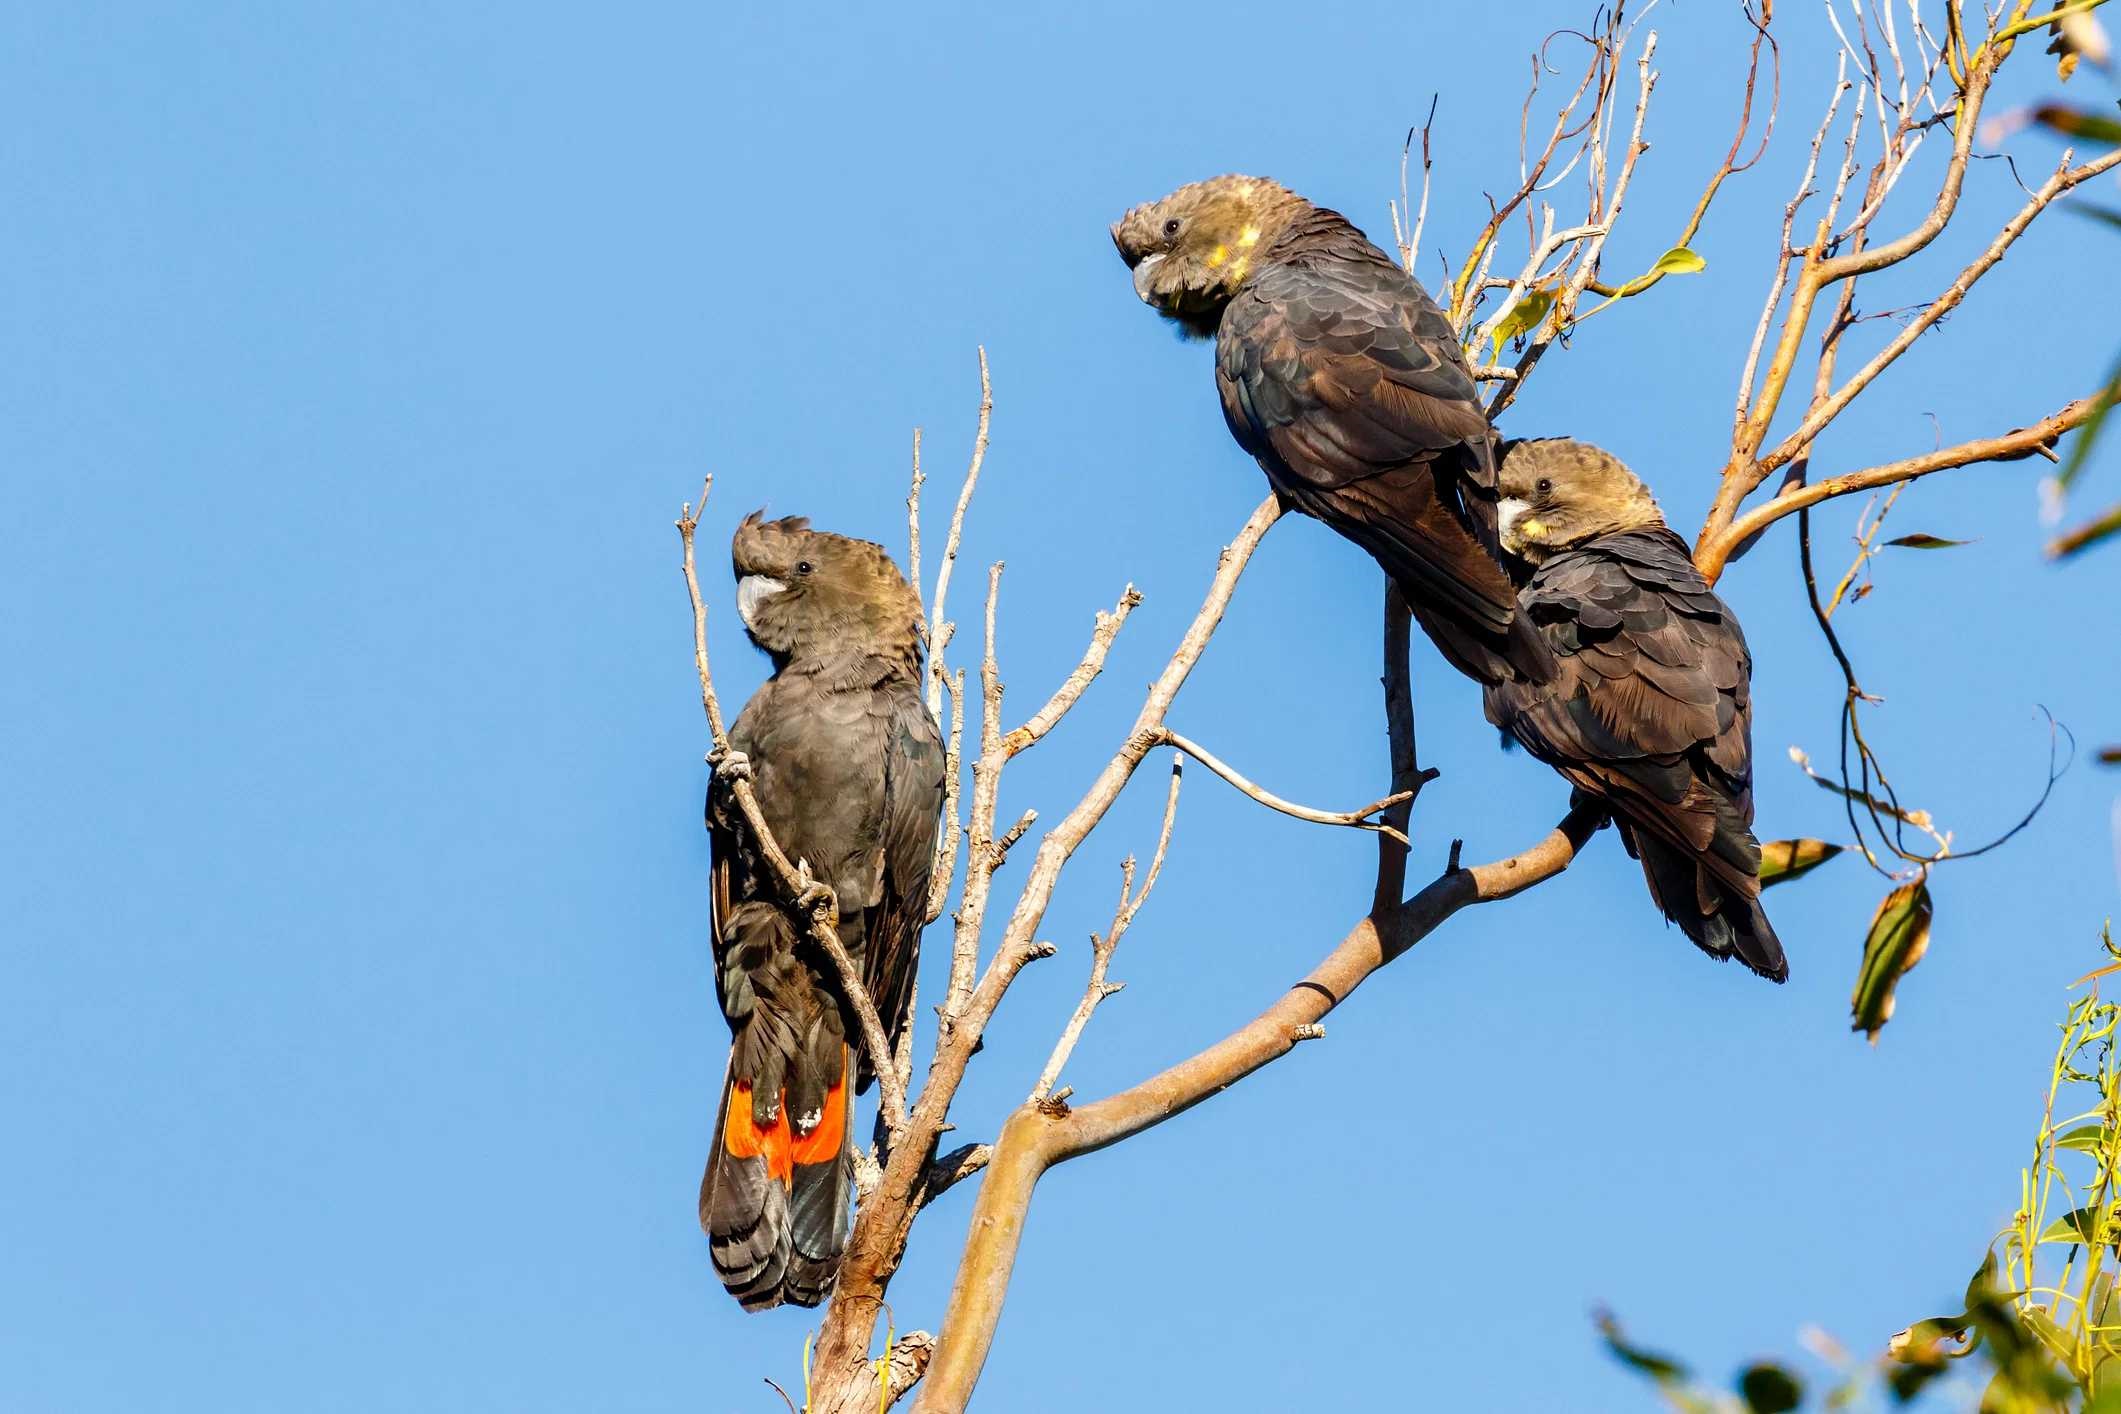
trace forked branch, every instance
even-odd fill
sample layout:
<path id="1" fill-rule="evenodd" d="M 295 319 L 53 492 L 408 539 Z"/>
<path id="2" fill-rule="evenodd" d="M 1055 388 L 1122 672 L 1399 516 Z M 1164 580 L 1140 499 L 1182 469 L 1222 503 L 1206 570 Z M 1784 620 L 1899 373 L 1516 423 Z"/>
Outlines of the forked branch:
<path id="1" fill-rule="evenodd" d="M 1530 850 L 1469 870 L 1454 867 L 1402 904 L 1406 851 L 1396 840 L 1380 836 L 1377 887 L 1372 909 L 1309 975 L 1253 1021 L 1189 1059 L 1114 1096 L 1074 1109 L 1047 1091 L 1059 1068 L 1050 1062 L 1033 1097 L 1007 1121 L 989 1159 L 933 1362 L 914 1406 L 916 1414 L 952 1414 L 965 1408 L 992 1343 L 1035 1185 L 1048 1168 L 1144 1131 L 1192 1107 L 1284 1055 L 1298 1043 L 1323 1035 L 1321 1019 L 1366 980 L 1464 907 L 1509 896 L 1562 872 L 1605 816 L 1587 804 L 1570 812 L 1557 829 Z M 1416 756 L 1406 658 L 1409 615 L 1395 591 L 1387 590 L 1384 686 L 1395 792 L 1391 824 L 1403 831 L 1413 799 L 1433 773 L 1421 771 Z M 1104 988 L 1102 969 L 1094 965 L 1090 988 L 1062 1040 L 1069 1047 Z M 1130 916 L 1123 896 L 1120 918 Z"/>

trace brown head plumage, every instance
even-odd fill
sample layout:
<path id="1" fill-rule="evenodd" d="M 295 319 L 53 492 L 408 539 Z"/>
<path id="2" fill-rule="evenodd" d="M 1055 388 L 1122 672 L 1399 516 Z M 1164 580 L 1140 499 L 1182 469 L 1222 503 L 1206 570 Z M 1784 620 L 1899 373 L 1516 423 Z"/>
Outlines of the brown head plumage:
<path id="1" fill-rule="evenodd" d="M 888 554 L 878 544 L 811 529 L 804 516 L 767 521 L 756 511 L 740 524 L 732 544 L 733 570 L 738 583 L 738 611 L 752 640 L 782 667 L 792 661 L 850 656 L 880 657 L 918 666 L 923 606 Z"/>
<path id="2" fill-rule="evenodd" d="M 1499 477 L 1498 534 L 1504 549 L 1534 564 L 1607 534 L 1664 524 L 1661 513 L 1647 486 L 1617 458 L 1595 446 L 1563 438 L 1519 440 L 1504 445 Z"/>
<path id="3" fill-rule="evenodd" d="M 1260 255 L 1293 220 L 1311 207 L 1305 200 L 1270 179 L 1228 174 L 1183 186 L 1160 200 L 1133 208 L 1110 228 L 1114 243 L 1133 273 L 1138 297 L 1192 333 L 1212 336 L 1225 306 L 1255 268 Z"/>

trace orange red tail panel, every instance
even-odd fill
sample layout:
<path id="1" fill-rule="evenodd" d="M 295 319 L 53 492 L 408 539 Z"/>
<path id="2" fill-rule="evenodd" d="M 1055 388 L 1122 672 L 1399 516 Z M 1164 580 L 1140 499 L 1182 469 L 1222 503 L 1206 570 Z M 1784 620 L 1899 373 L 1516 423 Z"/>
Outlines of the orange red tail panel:
<path id="1" fill-rule="evenodd" d="M 841 1077 L 828 1090 L 818 1123 L 806 1134 L 798 1134 L 792 1139 L 793 1162 L 808 1165 L 824 1163 L 836 1160 L 842 1149 L 847 1118 L 846 1099 L 848 1051 L 843 1045 Z"/>
<path id="2" fill-rule="evenodd" d="M 771 1125 L 761 1127 L 755 1121 L 751 1087 L 740 1082 L 733 1087 L 723 1142 L 728 1153 L 737 1158 L 766 1157 L 769 1175 L 785 1185 L 792 1181 L 794 1146 L 786 1112 L 785 1095 Z"/>

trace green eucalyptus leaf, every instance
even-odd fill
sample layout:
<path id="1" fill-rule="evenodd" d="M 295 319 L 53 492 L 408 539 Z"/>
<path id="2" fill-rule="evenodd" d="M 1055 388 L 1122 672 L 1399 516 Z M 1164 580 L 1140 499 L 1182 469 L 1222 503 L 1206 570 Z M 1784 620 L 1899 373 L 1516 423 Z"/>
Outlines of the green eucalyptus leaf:
<path id="1" fill-rule="evenodd" d="M 1706 268 L 1706 261 L 1693 250 L 1683 245 L 1668 250 L 1659 258 L 1653 267 L 1653 272 L 1666 275 L 1699 273 Z"/>
<path id="2" fill-rule="evenodd" d="M 2073 1210 L 2050 1223 L 2036 1240 L 2041 1243 L 2063 1242 L 2075 1244 L 2092 1244 L 2101 1240 L 2102 1230 L 2110 1229 L 2113 1212 L 2088 1205 Z"/>
<path id="3" fill-rule="evenodd" d="M 2105 422 L 2121 393 L 2121 358 L 2117 358 L 2109 370 L 2089 416 L 2078 430 L 2068 457 L 2061 468 L 2051 480 L 2056 492 L 2066 491 L 2082 470 L 2099 439 Z"/>
<path id="4" fill-rule="evenodd" d="M 2121 144 L 2121 119 L 2061 104 L 2044 104 L 2035 108 L 2032 114 L 2033 121 L 2061 135 L 2110 145 Z"/>
<path id="5" fill-rule="evenodd" d="M 2121 502 L 2095 519 L 2061 535 L 2048 544 L 2047 551 L 2051 558 L 2061 559 L 2070 557 L 2121 533 Z"/>
<path id="6" fill-rule="evenodd" d="M 1985 1252 L 1981 1263 L 1965 1287 L 1964 1300 L 1968 1309 L 1973 1310 L 1987 1297 L 1993 1293 L 1995 1286 L 1994 1280 L 1997 1264 L 1995 1252 L 1992 1248 Z"/>
<path id="7" fill-rule="evenodd" d="M 1919 962 L 1928 946 L 1933 910 L 1924 878 L 1893 889 L 1877 907 L 1866 937 L 1857 981 L 1852 996 L 1852 1029 L 1864 1031 L 1872 1044 L 1895 1010 L 1895 990 L 1900 979 Z"/>
<path id="8" fill-rule="evenodd" d="M 1972 1323 L 1969 1315 L 1931 1317 L 1917 1322 L 1897 1333 L 1888 1341 L 1886 1353 L 1892 1359 L 1903 1364 L 1938 1368 L 1945 1361 L 1958 1358 L 1972 1349 L 1975 1343 L 1970 1333 Z"/>
<path id="9" fill-rule="evenodd" d="M 1663 1385 L 1686 1379 L 1687 1368 L 1666 1357 L 1631 1344 L 1624 1336 L 1617 1321 L 1608 1311 L 1598 1311 L 1595 1316 L 1597 1328 L 1609 1351 L 1624 1364 Z"/>
<path id="10" fill-rule="evenodd" d="M 1527 292 L 1508 312 L 1495 328 L 1492 337 L 1492 356 L 1498 358 L 1505 344 L 1535 329 L 1553 306 L 1555 297 L 1551 291 L 1540 289 Z"/>
<path id="11" fill-rule="evenodd" d="M 1760 883 L 1765 887 L 1799 878 L 1844 851 L 1845 847 L 1815 839 L 1802 838 L 1764 842 L 1761 847 Z"/>
<path id="12" fill-rule="evenodd" d="M 2073 1355 L 2074 1341 L 2045 1312 L 2033 1307 L 2028 1307 L 2019 1313 L 2019 1317 L 2054 1357 L 2067 1364 Z"/>
<path id="13" fill-rule="evenodd" d="M 2104 1153 L 2108 1147 L 2108 1132 L 2104 1125 L 2094 1123 L 2076 1127 L 2053 1138 L 2052 1146 L 2059 1149 L 2065 1149 L 2094 1154 Z"/>

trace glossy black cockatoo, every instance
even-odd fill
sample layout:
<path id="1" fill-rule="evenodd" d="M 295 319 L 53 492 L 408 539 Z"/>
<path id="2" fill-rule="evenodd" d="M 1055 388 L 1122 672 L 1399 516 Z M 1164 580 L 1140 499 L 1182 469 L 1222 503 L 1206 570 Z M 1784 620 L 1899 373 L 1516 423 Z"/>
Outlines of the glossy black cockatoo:
<path id="1" fill-rule="evenodd" d="M 727 792 L 732 772 L 748 771 L 767 826 L 783 851 L 836 893 L 841 941 L 856 963 L 894 1046 L 908 1022 L 943 792 L 944 753 L 936 723 L 921 699 L 921 604 L 889 556 L 876 544 L 811 530 L 801 517 L 765 522 L 756 513 L 741 524 L 732 546 L 739 612 L 754 643 L 770 656 L 775 670 L 730 727 L 730 748 L 707 795 L 718 991 L 733 1039 L 712 1154 L 702 1182 L 698 1211 L 720 1279 L 747 1309 L 817 1304 L 832 1286 L 849 1225 L 853 1099 L 873 1079 L 835 967 L 777 904 L 776 884 Z"/>
<path id="2" fill-rule="evenodd" d="M 1516 624 L 1514 591 L 1494 557 L 1494 441 L 1474 383 L 1446 316 L 1414 279 L 1343 217 L 1260 177 L 1224 176 L 1192 184 L 1126 213 L 1111 229 L 1140 299 L 1193 335 L 1215 338 L 1217 383 L 1228 428 L 1286 504 L 1320 520 L 1370 552 L 1400 587 L 1416 617 L 1447 659 L 1480 682 L 1543 677 L 1551 669 L 1539 640 Z"/>
<path id="3" fill-rule="evenodd" d="M 1684 541 L 1667 527 L 1649 490 L 1624 464 L 1599 448 L 1561 438 L 1503 444 L 1497 527 L 1502 547 L 1526 567 L 1519 611 L 1550 647 L 1556 670 L 1546 682 L 1501 681 L 1484 690 L 1489 719 L 1611 812 L 1624 843 L 1641 864 L 1656 906 L 1703 950 L 1780 983 L 1789 975 L 1783 948 L 1760 904 L 1760 846 L 1752 831 L 1751 658 L 1737 619 L 1697 572 Z"/>

